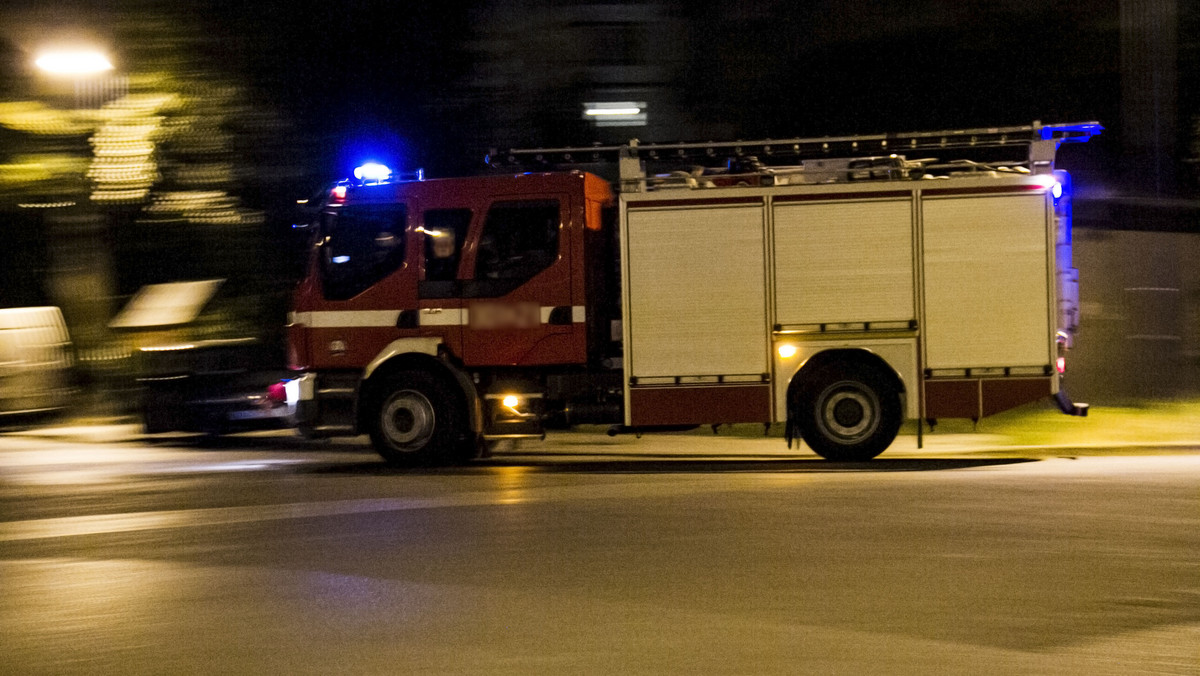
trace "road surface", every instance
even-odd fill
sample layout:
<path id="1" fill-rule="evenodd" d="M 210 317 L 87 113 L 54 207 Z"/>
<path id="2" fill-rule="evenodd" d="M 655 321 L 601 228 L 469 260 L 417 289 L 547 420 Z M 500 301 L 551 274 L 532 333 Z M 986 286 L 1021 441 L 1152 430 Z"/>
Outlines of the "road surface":
<path id="1" fill-rule="evenodd" d="M 505 449 L 471 467 L 407 472 L 389 469 L 360 442 L 321 445 L 270 435 L 230 438 L 214 444 L 175 439 L 98 444 L 11 436 L 0 441 L 0 672 L 27 674 L 126 673 L 729 674 L 1200 674 L 1200 449 L 997 449 L 984 444 L 896 450 L 867 465 L 837 465 L 781 448 L 778 439 L 694 435 L 612 439 L 596 434 L 566 434 L 539 445 Z"/>

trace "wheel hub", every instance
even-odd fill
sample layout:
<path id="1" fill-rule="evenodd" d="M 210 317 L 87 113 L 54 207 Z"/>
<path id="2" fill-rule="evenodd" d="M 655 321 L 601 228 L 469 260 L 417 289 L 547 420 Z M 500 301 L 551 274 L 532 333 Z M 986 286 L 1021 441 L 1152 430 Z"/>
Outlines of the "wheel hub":
<path id="1" fill-rule="evenodd" d="M 855 387 L 853 383 L 838 383 L 826 389 L 820 400 L 818 421 L 827 433 L 848 443 L 854 443 L 871 435 L 879 425 L 879 403 L 872 392 Z"/>
<path id="2" fill-rule="evenodd" d="M 864 411 L 860 402 L 854 398 L 846 397 L 837 402 L 833 407 L 833 416 L 837 424 L 846 428 L 851 428 L 859 424 L 862 420 L 864 416 Z"/>
<path id="3" fill-rule="evenodd" d="M 381 411 L 382 430 L 388 439 L 397 447 L 415 449 L 423 447 L 433 436 L 436 420 L 433 406 L 425 396 L 418 392 L 407 390 L 393 393 Z"/>

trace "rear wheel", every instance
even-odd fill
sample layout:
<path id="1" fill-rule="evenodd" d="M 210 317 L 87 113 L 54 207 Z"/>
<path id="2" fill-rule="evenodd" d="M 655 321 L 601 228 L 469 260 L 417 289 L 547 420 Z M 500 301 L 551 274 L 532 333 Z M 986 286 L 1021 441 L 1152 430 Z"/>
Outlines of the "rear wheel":
<path id="1" fill-rule="evenodd" d="M 895 440 L 901 421 L 900 394 L 890 380 L 877 368 L 861 363 L 837 363 L 823 366 L 806 378 L 795 403 L 794 415 L 800 426 L 803 438 L 816 453 L 829 460 L 842 461 L 866 461 L 883 452 Z"/>
<path id="2" fill-rule="evenodd" d="M 370 435 L 375 449 L 391 464 L 408 466 L 446 464 L 465 460 L 470 458 L 465 409 L 460 397 L 443 381 L 424 371 L 406 371 L 389 375 L 379 388 L 370 420 Z"/>

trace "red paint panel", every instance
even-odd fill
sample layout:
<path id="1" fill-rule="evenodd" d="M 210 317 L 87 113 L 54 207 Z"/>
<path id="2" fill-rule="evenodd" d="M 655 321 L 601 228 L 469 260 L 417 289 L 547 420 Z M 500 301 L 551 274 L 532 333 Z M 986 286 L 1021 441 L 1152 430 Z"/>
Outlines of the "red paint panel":
<path id="1" fill-rule="evenodd" d="M 417 331 L 402 331 L 388 327 L 349 327 L 347 328 L 314 328 L 309 330 L 310 367 L 314 369 L 335 369 L 364 368 L 384 347 L 397 338 L 417 335 Z M 337 342 L 342 349 L 334 351 L 331 346 Z"/>
<path id="2" fill-rule="evenodd" d="M 771 420 L 770 385 L 754 385 L 741 386 L 675 387 L 651 387 L 630 389 L 631 425 L 638 426 L 679 425 L 727 423 L 766 422 Z"/>
<path id="3" fill-rule="evenodd" d="M 963 418 L 976 419 L 996 414 L 1051 395 L 1051 378 L 1047 377 L 1031 378 L 1009 378 L 942 380 L 933 380 L 925 382 L 925 418 Z"/>
<path id="4" fill-rule="evenodd" d="M 980 418 L 979 382 L 976 378 L 968 380 L 938 380 L 925 382 L 925 417 L 930 419 L 947 418 L 963 418 L 976 419 Z"/>
<path id="5" fill-rule="evenodd" d="M 305 325 L 293 323 L 287 326 L 287 355 L 289 369 L 300 370 L 308 368 L 311 359 L 309 349 L 309 330 Z"/>
<path id="6" fill-rule="evenodd" d="M 1038 378 L 1012 378 L 984 380 L 982 384 L 983 400 L 983 416 L 990 416 L 1046 397 L 1051 396 L 1051 377 L 1040 377 Z"/>

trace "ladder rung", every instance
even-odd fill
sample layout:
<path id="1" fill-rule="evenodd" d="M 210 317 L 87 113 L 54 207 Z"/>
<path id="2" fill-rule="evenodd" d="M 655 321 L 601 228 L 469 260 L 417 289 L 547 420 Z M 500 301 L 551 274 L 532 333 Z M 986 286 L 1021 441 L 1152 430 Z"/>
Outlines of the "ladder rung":
<path id="1" fill-rule="evenodd" d="M 491 166 L 611 163 L 622 157 L 648 160 L 719 159 L 754 155 L 760 158 L 851 157 L 910 150 L 1028 146 L 1040 141 L 1085 141 L 1104 129 L 1098 122 L 1090 122 L 1044 125 L 1036 122 L 1029 125 L 936 131 L 847 136 L 712 142 L 642 143 L 636 140 L 620 145 L 492 150 L 484 161 Z"/>

